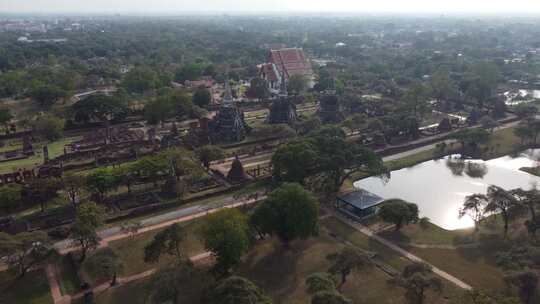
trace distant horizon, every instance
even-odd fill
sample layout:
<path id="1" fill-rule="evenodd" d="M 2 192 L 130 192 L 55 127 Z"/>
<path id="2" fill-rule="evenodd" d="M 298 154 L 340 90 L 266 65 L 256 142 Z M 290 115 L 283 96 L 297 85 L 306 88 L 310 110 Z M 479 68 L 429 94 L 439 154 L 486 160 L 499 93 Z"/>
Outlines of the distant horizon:
<path id="1" fill-rule="evenodd" d="M 250 16 L 255 17 L 259 16 L 280 17 L 306 16 L 317 17 L 367 17 L 445 17 L 449 18 L 456 17 L 474 17 L 478 18 L 485 17 L 494 17 L 508 19 L 519 17 L 537 18 L 540 22 L 540 12 L 436 12 L 402 12 L 380 11 L 346 12 L 332 11 L 333 12 L 317 11 L 280 11 L 276 10 L 260 11 L 161 11 L 150 12 L 130 11 L 93 11 L 89 12 L 75 11 L 60 11 L 56 12 L 52 11 L 4 11 L 0 10 L 0 17 L 5 16 L 36 16 L 40 17 L 57 16 L 69 16 L 90 17 L 94 16 L 111 17 L 115 16 L 128 17 L 173 17 L 206 16 Z"/>
<path id="2" fill-rule="evenodd" d="M 0 14 L 95 14 L 160 15 L 164 16 L 177 15 L 205 15 L 220 14 L 243 15 L 299 15 L 328 14 L 341 15 L 370 15 L 374 14 L 407 15 L 472 15 L 505 16 L 509 15 L 524 16 L 540 16 L 540 1 L 536 0 L 431 0 L 382 0 L 374 1 L 352 0 L 335 0 L 331 2 L 320 0 L 297 0 L 293 1 L 279 0 L 268 2 L 253 0 L 154 0 L 150 2 L 146 0 L 95 0 L 91 1 L 81 0 L 0 0 Z"/>

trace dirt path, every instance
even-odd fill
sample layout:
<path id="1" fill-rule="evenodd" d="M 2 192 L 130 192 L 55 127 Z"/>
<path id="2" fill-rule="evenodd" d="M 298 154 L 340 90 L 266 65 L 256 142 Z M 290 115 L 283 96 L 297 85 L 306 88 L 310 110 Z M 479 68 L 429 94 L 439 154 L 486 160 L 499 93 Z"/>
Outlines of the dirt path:
<path id="1" fill-rule="evenodd" d="M 62 295 L 59 288 L 57 276 L 53 266 L 50 263 L 46 268 L 47 277 L 51 290 L 52 297 L 55 304 L 69 304 L 73 300 L 81 299 L 89 290 L 82 291 L 72 295 Z M 110 289 L 119 287 L 134 281 L 146 278 L 154 274 L 157 270 L 157 267 L 149 270 L 128 276 L 117 278 L 117 284 L 112 287 L 108 281 L 92 288 L 92 292 L 96 295 L 105 292 Z M 204 252 L 189 258 L 194 263 L 196 263 L 207 259 L 212 256 L 210 252 Z"/>
<path id="2" fill-rule="evenodd" d="M 414 262 L 421 262 L 431 266 L 434 273 L 447 280 L 451 282 L 462 289 L 471 290 L 472 288 L 471 286 L 457 278 L 446 272 L 429 263 L 415 255 L 403 249 L 397 245 L 377 235 L 372 231 L 366 227 L 358 223 L 345 218 L 337 213 L 334 213 L 336 218 L 358 231 L 375 240 L 393 250 L 397 252 L 401 255 Z"/>

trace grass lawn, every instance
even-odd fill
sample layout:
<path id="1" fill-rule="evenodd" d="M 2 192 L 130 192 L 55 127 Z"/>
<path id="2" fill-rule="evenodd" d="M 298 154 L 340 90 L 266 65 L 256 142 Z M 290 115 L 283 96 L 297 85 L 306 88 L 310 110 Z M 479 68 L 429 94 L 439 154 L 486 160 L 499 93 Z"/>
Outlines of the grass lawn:
<path id="1" fill-rule="evenodd" d="M 373 240 L 336 218 L 331 216 L 321 220 L 321 226 L 329 232 L 329 233 L 349 242 L 358 247 L 368 251 L 377 253 L 378 257 L 387 264 L 400 271 L 410 262 L 397 253 L 376 241 Z"/>
<path id="2" fill-rule="evenodd" d="M 62 294 L 71 294 L 79 291 L 80 285 L 81 283 L 78 278 L 76 274 L 76 270 L 70 262 L 67 256 L 59 256 L 56 260 L 54 264 L 56 271 L 58 275 L 59 283 Z"/>
<path id="3" fill-rule="evenodd" d="M 305 278 L 313 273 L 326 271 L 330 265 L 325 256 L 338 251 L 344 246 L 323 230 L 319 236 L 305 241 L 297 241 L 292 243 L 290 249 L 285 249 L 277 240 L 269 239 L 258 243 L 255 248 L 245 256 L 244 261 L 237 269 L 236 274 L 247 277 L 254 282 L 273 298 L 274 303 L 287 304 L 309 304 L 311 296 L 306 292 Z M 376 267 L 372 267 L 358 272 L 353 272 L 348 278 L 342 292 L 355 303 L 405 304 L 403 296 L 404 291 L 387 283 L 389 276 Z M 153 287 L 151 277 L 109 290 L 95 297 L 96 303 L 101 304 L 132 303 L 146 303 Z M 194 291 L 202 292 L 212 282 L 211 278 L 199 272 L 186 288 L 190 290 L 192 294 L 184 294 L 187 298 L 181 299 L 180 303 L 203 303 Z M 436 296 L 429 294 L 426 303 L 437 304 L 447 303 L 447 299 L 456 299 L 461 291 L 447 284 L 442 296 Z M 370 244 L 366 240 L 365 244 Z"/>
<path id="4" fill-rule="evenodd" d="M 52 304 L 53 300 L 50 293 L 50 289 L 44 270 L 38 270 L 27 273 L 24 277 L 14 282 L 12 281 L 13 277 L 11 273 L 6 271 L 0 272 L 0 303 L 13 304 Z"/>
<path id="5" fill-rule="evenodd" d="M 9 161 L 0 163 L 0 173 L 5 173 L 20 169 L 21 168 L 30 168 L 42 164 L 43 160 L 42 152 L 42 148 L 45 142 L 41 143 L 33 144 L 33 148 L 35 153 L 36 154 L 28 158 L 13 161 Z M 47 143 L 49 151 L 49 158 L 52 159 L 62 154 L 65 145 L 77 140 L 81 137 L 66 137 L 51 143 Z"/>
<path id="6" fill-rule="evenodd" d="M 517 152 L 516 149 L 520 147 L 520 140 L 514 133 L 514 128 L 513 127 L 495 131 L 492 135 L 491 135 L 487 144 L 482 146 L 484 148 L 488 147 L 488 152 L 484 153 L 484 159 L 490 159 L 499 157 L 503 156 Z"/>
<path id="7" fill-rule="evenodd" d="M 540 176 L 540 167 L 523 167 L 518 170 L 520 170 L 536 176 Z"/>
<path id="8" fill-rule="evenodd" d="M 476 288 L 497 291 L 504 290 L 505 286 L 503 280 L 503 271 L 494 264 L 493 257 L 493 252 L 489 252 L 482 248 L 461 248 L 456 250 L 440 249 L 429 249 L 409 248 L 408 250 L 414 254 L 422 258 L 443 270 L 453 275 Z"/>
<path id="9" fill-rule="evenodd" d="M 126 303 L 133 304 L 145 304 L 150 303 L 151 294 L 155 288 L 155 282 L 151 277 L 131 282 L 125 285 L 106 290 L 105 292 L 94 295 L 94 300 L 96 304 L 122 304 Z M 196 272 L 186 284 L 182 285 L 183 289 L 178 300 L 178 303 L 194 304 L 198 303 L 202 303 L 200 297 L 204 292 L 207 285 L 212 282 L 212 278 L 210 278 L 206 269 L 202 269 Z M 81 302 L 75 302 L 82 304 L 82 300 Z"/>
<path id="10" fill-rule="evenodd" d="M 384 231 L 378 234 L 383 237 L 398 243 L 412 243 L 419 244 L 442 245 L 457 245 L 465 243 L 464 241 L 467 237 L 472 235 L 474 229 L 450 230 L 446 230 L 434 224 L 429 223 L 426 229 L 417 224 L 413 224 L 405 226 L 399 231 L 392 229 Z"/>
<path id="11" fill-rule="evenodd" d="M 150 264 L 144 262 L 144 247 L 149 244 L 155 235 L 162 230 L 154 230 L 134 236 L 111 242 L 108 248 L 99 249 L 92 253 L 83 264 L 83 275 L 87 280 L 93 284 L 105 282 L 107 280 L 97 271 L 98 267 L 94 265 L 95 258 L 102 254 L 109 248 L 115 252 L 121 259 L 123 266 L 122 276 L 127 276 L 143 272 L 150 269 L 165 265 L 173 261 L 173 257 L 164 256 L 158 264 Z M 183 244 L 186 255 L 191 256 L 204 252 L 204 247 L 197 236 L 197 232 L 202 222 L 200 221 L 192 221 L 182 225 L 186 233 L 186 239 Z"/>

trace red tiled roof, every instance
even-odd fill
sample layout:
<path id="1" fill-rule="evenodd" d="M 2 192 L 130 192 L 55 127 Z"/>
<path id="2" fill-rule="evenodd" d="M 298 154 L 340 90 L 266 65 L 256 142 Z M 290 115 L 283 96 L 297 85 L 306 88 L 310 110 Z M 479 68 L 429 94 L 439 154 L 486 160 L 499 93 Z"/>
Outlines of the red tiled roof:
<path id="1" fill-rule="evenodd" d="M 272 82 L 278 81 L 280 77 L 277 75 L 272 63 L 266 63 L 261 65 L 259 74 L 263 74 L 266 76 L 266 80 L 269 81 L 274 81 Z"/>
<path id="2" fill-rule="evenodd" d="M 271 50 L 269 56 L 269 62 L 274 63 L 277 67 L 280 73 L 282 72 L 283 68 L 285 68 L 285 71 L 288 77 L 297 74 L 305 75 L 312 74 L 312 70 L 311 66 L 306 57 L 302 49 L 298 48 L 286 48 L 288 49 L 275 50 Z"/>

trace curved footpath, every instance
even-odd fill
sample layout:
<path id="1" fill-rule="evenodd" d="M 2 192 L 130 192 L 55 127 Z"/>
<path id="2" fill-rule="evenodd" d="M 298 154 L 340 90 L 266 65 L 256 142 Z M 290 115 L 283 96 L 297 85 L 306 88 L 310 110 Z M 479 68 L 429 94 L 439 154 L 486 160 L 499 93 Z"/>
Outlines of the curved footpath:
<path id="1" fill-rule="evenodd" d="M 446 272 L 440 269 L 426 261 L 415 255 L 403 249 L 397 245 L 392 242 L 377 235 L 372 231 L 359 223 L 350 220 L 335 212 L 334 211 L 334 216 L 344 223 L 348 225 L 356 230 L 360 232 L 393 250 L 411 261 L 424 263 L 432 267 L 433 272 L 444 279 L 449 281 L 462 289 L 471 290 L 473 287 L 466 283 Z"/>

